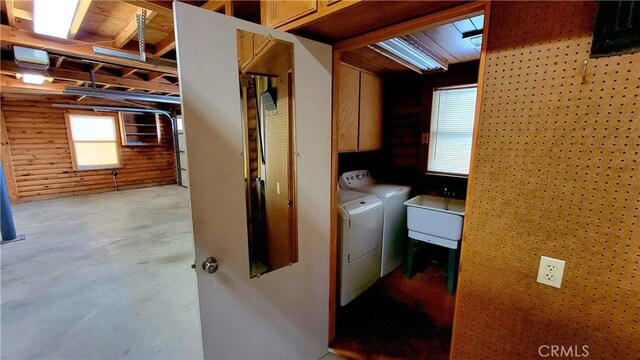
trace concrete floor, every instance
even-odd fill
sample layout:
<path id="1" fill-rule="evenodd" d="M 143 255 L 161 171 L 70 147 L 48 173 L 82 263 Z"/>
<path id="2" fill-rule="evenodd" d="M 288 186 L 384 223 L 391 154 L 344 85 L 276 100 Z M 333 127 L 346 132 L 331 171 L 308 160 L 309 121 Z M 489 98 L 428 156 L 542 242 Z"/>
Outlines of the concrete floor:
<path id="1" fill-rule="evenodd" d="M 7 359 L 202 359 L 201 335 L 198 315 L 195 273 L 190 267 L 194 259 L 188 191 L 177 185 L 19 204 L 14 206 L 14 218 L 18 232 L 27 234 L 27 240 L 1 245 L 1 358 Z"/>

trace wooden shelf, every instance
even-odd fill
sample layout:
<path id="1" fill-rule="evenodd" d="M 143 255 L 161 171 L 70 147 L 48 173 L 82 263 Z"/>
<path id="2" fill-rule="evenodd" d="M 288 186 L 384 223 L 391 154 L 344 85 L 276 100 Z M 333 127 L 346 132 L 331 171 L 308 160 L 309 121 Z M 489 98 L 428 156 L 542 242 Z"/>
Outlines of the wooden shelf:
<path id="1" fill-rule="evenodd" d="M 141 114 L 121 113 L 121 123 L 122 145 L 134 147 L 139 146 L 155 146 L 160 144 L 159 125 L 159 117 L 155 114 Z"/>

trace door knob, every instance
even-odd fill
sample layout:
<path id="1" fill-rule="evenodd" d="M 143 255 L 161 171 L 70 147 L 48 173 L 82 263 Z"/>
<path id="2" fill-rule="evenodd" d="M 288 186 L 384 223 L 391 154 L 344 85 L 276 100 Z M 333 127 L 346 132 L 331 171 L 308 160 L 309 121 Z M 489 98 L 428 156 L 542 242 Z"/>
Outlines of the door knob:
<path id="1" fill-rule="evenodd" d="M 209 257 L 203 260 L 202 267 L 203 269 L 206 273 L 211 274 L 215 273 L 218 269 L 218 263 L 216 258 L 214 257 Z"/>

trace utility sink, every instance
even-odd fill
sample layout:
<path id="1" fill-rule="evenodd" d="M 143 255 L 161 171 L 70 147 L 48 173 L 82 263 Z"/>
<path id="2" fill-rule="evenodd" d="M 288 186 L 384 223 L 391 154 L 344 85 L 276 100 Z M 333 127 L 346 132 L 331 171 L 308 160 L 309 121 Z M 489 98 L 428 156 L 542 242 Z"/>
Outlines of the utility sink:
<path id="1" fill-rule="evenodd" d="M 465 208 L 465 201 L 461 200 L 427 195 L 419 195 L 403 203 L 407 206 L 407 224 L 409 231 L 409 237 L 413 239 L 431 243 L 453 249 L 457 249 L 459 240 L 461 239 Z"/>

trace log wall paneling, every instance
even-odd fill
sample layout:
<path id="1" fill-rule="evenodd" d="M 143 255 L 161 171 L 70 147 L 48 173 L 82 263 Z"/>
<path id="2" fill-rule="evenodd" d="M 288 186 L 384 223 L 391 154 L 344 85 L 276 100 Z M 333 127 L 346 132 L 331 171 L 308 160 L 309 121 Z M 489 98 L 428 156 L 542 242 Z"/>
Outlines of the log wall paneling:
<path id="1" fill-rule="evenodd" d="M 61 197 L 100 192 L 115 191 L 111 169 L 82 171 L 73 170 L 69 143 L 63 110 L 51 106 L 51 102 L 66 102 L 64 98 L 25 97 L 24 99 L 14 98 L 3 98 L 2 106 L 8 139 L 10 144 L 16 185 L 19 196 L 16 201 L 21 202 L 49 198 Z M 171 123 L 167 117 L 161 117 L 160 127 L 161 135 L 161 145 L 157 146 L 135 147 L 121 146 L 122 167 L 116 169 L 118 186 L 123 189 L 170 184 L 176 183 L 175 156 Z M 102 101 L 99 105 L 115 105 Z"/>
<path id="2" fill-rule="evenodd" d="M 0 109 L 0 121 L 1 143 L 1 149 L 2 165 L 8 193 L 11 202 L 16 202 L 18 199 L 18 194 L 17 187 L 15 181 L 15 177 L 9 141 L 8 139 L 3 112 Z"/>
<path id="3" fill-rule="evenodd" d="M 589 59 L 584 82 L 582 77 L 584 60 L 589 58 L 593 30 L 598 4 L 593 2 L 493 2 L 491 12 L 483 91 L 467 207 L 452 345 L 452 359 L 540 359 L 539 347 L 543 345 L 574 346 L 582 354 L 582 346 L 588 346 L 589 359 L 637 359 L 640 352 L 640 284 L 640 166 L 640 120 L 638 112 L 640 53 Z M 566 263 L 561 289 L 536 283 L 536 274 L 541 255 L 564 259 Z"/>

